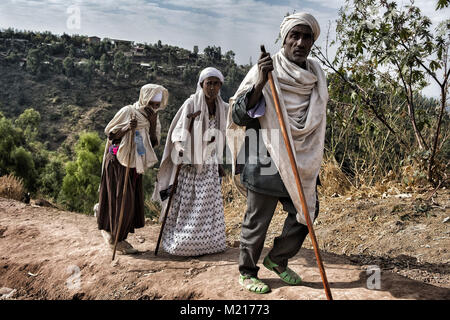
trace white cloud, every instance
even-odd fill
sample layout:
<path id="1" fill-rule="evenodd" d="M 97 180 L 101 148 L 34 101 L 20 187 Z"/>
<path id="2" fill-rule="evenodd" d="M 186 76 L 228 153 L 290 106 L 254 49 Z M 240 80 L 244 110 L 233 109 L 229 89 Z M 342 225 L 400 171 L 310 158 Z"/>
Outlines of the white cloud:
<path id="1" fill-rule="evenodd" d="M 18 0 L 13 2 L 7 1 L 0 4 L 0 27 L 14 27 L 19 29 L 50 30 L 59 33 L 97 34 L 102 37 L 125 38 L 138 41 L 155 42 L 160 39 L 164 42 L 192 49 L 195 44 L 203 48 L 209 45 L 220 45 L 224 51 L 229 50 L 235 51 L 238 63 L 247 63 L 251 55 L 255 62 L 260 43 L 265 43 L 269 50 L 274 51 L 278 49 L 278 45 L 273 45 L 278 33 L 279 25 L 285 13 L 294 10 L 293 6 L 263 3 L 253 0 L 237 1 L 231 0 L 217 1 L 193 0 L 188 2 L 177 0 L 167 0 L 159 4 L 141 0 L 113 1 L 102 1 L 82 0 L 71 2 L 66 2 L 57 0 L 37 1 Z M 66 9 L 71 4 L 79 4 L 81 11 L 81 28 L 77 30 L 67 30 L 66 25 L 67 18 Z"/>
<path id="2" fill-rule="evenodd" d="M 327 0 L 303 1 L 293 0 L 269 3 L 255 0 L 224 0 L 220 1 L 202 0 L 170 0 L 158 1 L 130 0 L 114 1 L 74 0 L 70 1 L 56 0 L 7 0 L 0 3 L 0 28 L 12 27 L 18 29 L 42 31 L 48 30 L 57 33 L 96 35 L 101 37 L 120 38 L 141 42 L 154 43 L 160 40 L 165 43 L 182 47 L 192 50 L 194 45 L 198 45 L 202 51 L 208 45 L 222 46 L 222 53 L 232 49 L 236 54 L 236 61 L 241 64 L 247 64 L 251 55 L 254 64 L 258 59 L 260 44 L 265 44 L 267 50 L 273 54 L 281 47 L 279 43 L 275 44 L 281 22 L 286 12 L 299 11 L 308 11 L 317 17 L 323 31 L 317 43 L 324 47 L 328 25 L 338 19 L 338 10 L 346 0 Z M 435 22 L 443 20 L 450 15 L 450 8 L 435 12 L 435 0 L 416 0 L 416 4 Z M 68 17 L 67 8 L 72 5 L 80 6 L 81 20 L 80 29 L 68 30 L 66 23 Z M 410 0 L 398 0 L 398 4 L 407 4 Z M 335 23 L 330 30 L 333 39 Z"/>

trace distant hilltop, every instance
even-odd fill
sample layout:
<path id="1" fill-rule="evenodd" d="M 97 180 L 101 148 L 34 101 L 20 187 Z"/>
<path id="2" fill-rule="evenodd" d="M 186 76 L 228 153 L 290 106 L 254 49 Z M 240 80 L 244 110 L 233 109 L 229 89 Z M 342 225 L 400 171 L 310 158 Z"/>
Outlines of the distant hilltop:
<path id="1" fill-rule="evenodd" d="M 144 84 L 152 82 L 161 84 L 167 87 L 170 93 L 169 106 L 162 120 L 166 126 L 186 98 L 195 91 L 198 74 L 204 67 L 213 66 L 221 70 L 226 80 L 221 94 L 226 101 L 234 93 L 251 65 L 237 65 L 234 60 L 235 55 L 232 50 L 222 54 L 221 47 L 209 46 L 201 53 L 195 45 L 192 51 L 159 42 L 154 44 L 140 43 L 122 39 L 101 38 L 96 36 L 72 35 L 57 35 L 47 32 L 20 31 L 9 28 L 0 31 L 0 63 L 5 71 L 0 76 L 0 109 L 7 117 L 16 117 L 26 109 L 31 107 L 40 112 L 42 118 L 40 139 L 54 149 L 66 142 L 72 141 L 72 136 L 81 130 L 93 130 L 102 134 L 103 129 L 116 111 L 123 106 L 132 103 L 137 99 L 139 88 Z"/>

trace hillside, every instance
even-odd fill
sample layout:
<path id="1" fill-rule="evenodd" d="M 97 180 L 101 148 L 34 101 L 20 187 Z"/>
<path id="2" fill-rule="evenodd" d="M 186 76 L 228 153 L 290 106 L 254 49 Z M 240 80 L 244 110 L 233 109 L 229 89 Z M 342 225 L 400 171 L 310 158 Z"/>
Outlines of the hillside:
<path id="1" fill-rule="evenodd" d="M 226 79 L 222 92 L 225 102 L 231 96 L 248 70 L 248 66 L 238 66 L 234 61 L 234 53 L 230 51 L 223 55 L 219 47 L 207 47 L 203 53 L 193 52 L 177 47 L 160 44 L 142 44 L 125 41 L 78 36 L 59 36 L 48 33 L 18 32 L 8 29 L 0 33 L 0 111 L 9 118 L 15 118 L 28 108 L 36 109 L 41 116 L 39 141 L 46 142 L 50 150 L 55 150 L 63 144 L 69 149 L 78 133 L 84 130 L 97 132 L 103 137 L 103 129 L 115 113 L 123 106 L 134 103 L 138 99 L 140 87 L 147 83 L 157 83 L 166 87 L 170 92 L 169 104 L 162 116 L 163 131 L 167 129 L 171 119 L 182 104 L 195 90 L 199 72 L 205 67 L 213 66 L 222 71 Z"/>
<path id="2" fill-rule="evenodd" d="M 7 30 L 0 30 L 0 130 L 2 137 L 0 144 L 0 177 L 12 174 L 24 182 L 24 192 L 64 205 L 67 210 L 88 213 L 98 200 L 98 194 L 87 191 L 98 189 L 105 138 L 104 129 L 119 109 L 138 100 L 140 88 L 147 83 L 155 83 L 165 86 L 169 92 L 168 106 L 160 115 L 162 127 L 161 144 L 154 149 L 158 157 L 162 157 L 167 131 L 174 116 L 186 99 L 195 92 L 199 74 L 206 67 L 213 66 L 221 70 L 225 78 L 221 91 L 222 98 L 227 101 L 237 88 L 250 66 L 239 66 L 235 63 L 233 50 L 222 54 L 220 47 L 208 46 L 201 53 L 195 45 L 192 51 L 158 42 L 154 44 L 138 43 L 123 40 L 64 34 L 60 36 L 46 32 Z M 79 147 L 84 136 L 88 141 L 91 164 L 85 161 L 76 168 L 82 171 L 89 167 L 90 172 L 76 174 L 71 168 L 79 156 Z M 158 165 L 145 173 L 144 180 L 145 199 L 149 199 L 152 192 Z M 146 206 L 146 215 L 155 215 L 157 211 Z M 74 173 L 79 178 L 74 185 L 68 186 Z M 79 190 L 74 193 L 75 185 Z"/>

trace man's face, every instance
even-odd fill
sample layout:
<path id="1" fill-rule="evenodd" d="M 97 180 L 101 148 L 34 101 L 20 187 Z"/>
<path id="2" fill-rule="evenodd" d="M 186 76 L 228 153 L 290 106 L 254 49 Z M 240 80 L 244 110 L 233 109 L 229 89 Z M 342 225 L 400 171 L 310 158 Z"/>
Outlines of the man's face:
<path id="1" fill-rule="evenodd" d="M 288 59 L 298 65 L 304 68 L 306 60 L 314 43 L 313 33 L 311 27 L 304 25 L 296 25 L 289 31 L 286 37 L 284 45 L 285 54 Z"/>

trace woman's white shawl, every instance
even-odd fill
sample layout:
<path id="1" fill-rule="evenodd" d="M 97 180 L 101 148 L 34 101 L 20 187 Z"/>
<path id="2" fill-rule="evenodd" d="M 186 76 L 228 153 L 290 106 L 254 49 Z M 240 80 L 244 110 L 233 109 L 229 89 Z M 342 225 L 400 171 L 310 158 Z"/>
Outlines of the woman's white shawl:
<path id="1" fill-rule="evenodd" d="M 160 194 L 161 190 L 167 190 L 174 182 L 176 168 L 179 163 L 184 163 L 194 165 L 198 173 L 201 169 L 205 159 L 209 159 L 208 154 L 214 149 L 216 150 L 217 158 L 221 163 L 225 142 L 225 137 L 228 108 L 228 104 L 223 101 L 219 94 L 216 100 L 216 130 L 209 130 L 209 115 L 208 108 L 203 91 L 201 89 L 189 97 L 180 108 L 172 121 L 171 125 L 168 132 L 165 147 L 152 198 L 152 200 L 160 202 L 162 206 L 160 217 L 161 222 L 164 217 L 168 199 L 161 201 Z M 200 110 L 200 115 L 195 118 L 191 133 L 189 133 L 189 127 L 192 120 L 187 116 L 194 113 Z M 179 159 L 175 143 L 181 143 L 184 150 L 183 155 L 183 159 Z M 213 134 L 216 137 L 214 143 L 209 143 L 210 139 Z"/>
<path id="2" fill-rule="evenodd" d="M 161 86 L 152 84 L 147 84 L 141 88 L 139 101 L 131 105 L 126 106 L 119 110 L 114 117 L 108 124 L 105 129 L 105 133 L 108 137 L 111 133 L 115 133 L 129 126 L 130 120 L 134 118 L 138 121 L 136 129 L 142 137 L 145 150 L 145 154 L 139 155 L 132 136 L 132 131 L 128 131 L 122 138 L 116 156 L 121 165 L 127 167 L 130 160 L 130 168 L 136 168 L 137 173 L 142 174 L 146 169 L 151 167 L 158 162 L 158 160 L 151 143 L 148 131 L 150 124 L 143 111 L 148 102 L 160 92 L 163 96 L 161 106 L 155 111 L 158 112 L 164 109 L 167 104 L 168 98 L 168 90 Z M 161 133 L 161 126 L 158 114 L 156 132 L 159 144 Z M 107 143 L 105 147 L 105 156 L 108 151 L 109 144 Z M 103 171 L 105 157 L 103 158 L 102 173 Z M 131 148 L 133 144 L 133 151 Z"/>
<path id="3" fill-rule="evenodd" d="M 326 106 L 328 99 L 327 81 L 324 72 L 317 61 L 308 58 L 306 71 L 287 59 L 282 48 L 273 58 L 274 68 L 273 75 L 275 86 L 279 96 L 283 116 L 292 150 L 295 152 L 296 163 L 300 176 L 310 216 L 313 222 L 315 216 L 316 196 L 316 181 L 322 161 L 323 155 L 326 124 Z M 281 132 L 269 83 L 263 88 L 263 94 L 266 104 L 265 114 L 258 118 L 262 129 L 262 135 L 264 143 L 274 162 L 297 211 L 297 221 L 306 225 L 306 221 L 301 207 L 300 196 L 297 189 L 295 179 Z M 239 175 L 235 175 L 236 162 L 245 138 L 245 128 L 236 125 L 232 119 L 232 109 L 236 99 L 246 92 L 256 83 L 258 75 L 258 69 L 256 64 L 249 72 L 241 84 L 236 93 L 230 100 L 227 125 L 227 142 L 231 151 L 232 161 L 232 171 L 234 182 L 240 191 L 246 196 L 246 190 L 240 182 Z"/>

